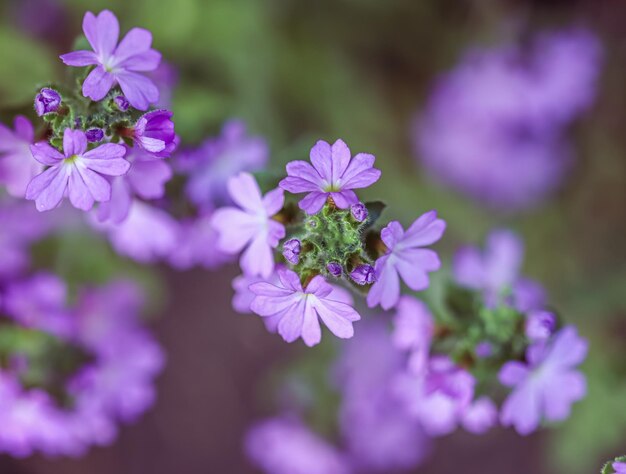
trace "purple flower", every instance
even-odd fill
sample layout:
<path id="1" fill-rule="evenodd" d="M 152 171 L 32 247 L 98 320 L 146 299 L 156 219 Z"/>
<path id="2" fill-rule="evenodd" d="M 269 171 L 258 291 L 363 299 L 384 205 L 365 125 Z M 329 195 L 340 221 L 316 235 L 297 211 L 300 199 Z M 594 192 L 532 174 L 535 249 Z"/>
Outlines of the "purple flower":
<path id="1" fill-rule="evenodd" d="M 359 202 L 359 203 L 354 204 L 350 207 L 352 217 L 358 222 L 362 222 L 366 220 L 368 216 L 368 212 L 367 207 L 363 203 Z"/>
<path id="2" fill-rule="evenodd" d="M 556 317 L 554 313 L 547 311 L 532 311 L 527 316 L 525 330 L 526 336 L 532 341 L 538 341 L 547 340 L 553 333 L 556 327 Z"/>
<path id="3" fill-rule="evenodd" d="M 309 193 L 298 205 L 309 214 L 316 214 L 324 205 L 330 196 L 338 208 L 345 209 L 359 202 L 353 189 L 364 188 L 376 182 L 380 177 L 381 171 L 372 167 L 376 158 L 372 154 L 359 153 L 353 159 L 347 146 L 340 138 L 333 145 L 321 140 L 311 149 L 310 158 L 313 165 L 303 161 L 293 161 L 287 164 L 286 168 L 288 176 L 280 182 L 280 186 L 287 191 L 293 193 Z"/>
<path id="4" fill-rule="evenodd" d="M 113 178 L 111 182 L 111 197 L 109 201 L 100 204 L 97 211 L 98 219 L 102 222 L 106 221 L 118 224 L 124 221 L 128 216 L 133 200 L 137 197 L 147 200 L 154 200 L 162 198 L 165 193 L 165 184 L 171 179 L 173 174 L 170 165 L 163 160 L 158 159 L 138 147 L 128 150 L 125 158 L 131 165 L 129 170 L 125 175 Z"/>
<path id="5" fill-rule="evenodd" d="M 32 124 L 25 116 L 17 115 L 14 121 L 14 132 L 0 123 L 0 183 L 5 185 L 8 192 L 11 196 L 23 198 L 25 194 L 27 186 L 31 179 L 42 171 L 43 167 L 39 162 L 34 159 L 29 147 L 34 141 L 34 130 Z"/>
<path id="6" fill-rule="evenodd" d="M 115 84 L 119 84 L 125 96 L 133 107 L 140 110 L 147 110 L 149 105 L 159 100 L 159 91 L 152 81 L 138 72 L 155 71 L 161 60 L 161 54 L 151 48 L 152 36 L 149 31 L 139 28 L 132 28 L 118 46 L 119 26 L 118 20 L 112 12 L 104 10 L 97 17 L 91 12 L 86 13 L 83 22 L 83 31 L 94 51 L 77 51 L 62 55 L 61 59 L 66 65 L 78 67 L 96 66 L 89 74 L 83 84 L 83 95 L 97 101 L 102 100 Z"/>
<path id="7" fill-rule="evenodd" d="M 319 275 L 313 278 L 304 290 L 297 274 L 290 270 L 278 270 L 279 282 L 275 284 L 264 282 L 252 284 L 249 289 L 256 295 L 251 305 L 251 310 L 263 317 L 273 317 L 279 319 L 277 330 L 286 342 L 292 342 L 301 337 L 307 346 L 317 345 L 321 339 L 321 329 L 318 318 L 320 318 L 335 336 L 345 339 L 352 337 L 354 333 L 352 322 L 360 320 L 360 315 L 350 306 L 351 298 L 344 292 L 339 292 L 330 285 Z"/>
<path id="8" fill-rule="evenodd" d="M 51 210 L 58 206 L 67 192 L 71 203 L 74 207 L 84 210 L 90 210 L 95 202 L 104 202 L 109 200 L 111 196 L 111 187 L 109 183 L 102 175 L 115 176 L 125 175 L 131 164 L 123 158 L 126 153 L 125 146 L 110 143 L 101 145 L 93 150 L 87 151 L 87 140 L 83 131 L 66 129 L 64 133 L 63 143 L 64 155 L 46 143 L 38 143 L 30 147 L 35 160 L 50 167 L 30 181 L 26 191 L 26 199 L 35 200 L 36 206 L 39 211 Z"/>
<path id="9" fill-rule="evenodd" d="M 455 70 L 440 79 L 432 94 L 424 114 L 417 121 L 415 131 L 416 153 L 431 174 L 442 182 L 487 205 L 504 210 L 518 210 L 536 205 L 560 185 L 571 165 L 572 149 L 563 137 L 567 125 L 593 102 L 599 68 L 600 50 L 597 39 L 590 33 L 580 30 L 540 36 L 529 46 L 508 45 L 484 50 L 476 48 L 467 53 Z"/>
<path id="10" fill-rule="evenodd" d="M 118 108 L 119 110 L 124 112 L 127 111 L 130 106 L 130 104 L 126 97 L 122 95 L 119 95 L 114 98 L 114 102 Z"/>
<path id="11" fill-rule="evenodd" d="M 117 224 L 111 221 L 105 223 L 99 222 L 96 218 L 92 218 L 91 222 L 94 227 L 106 232 L 113 247 L 118 253 L 129 257 L 139 262 L 146 263 L 154 262 L 169 256 L 178 244 L 179 226 L 176 220 L 167 212 L 134 199 L 131 204 L 126 219 Z"/>
<path id="12" fill-rule="evenodd" d="M 395 221 L 390 222 L 381 232 L 381 237 L 388 249 L 386 254 L 376 260 L 375 264 L 376 274 L 376 281 L 370 289 L 367 299 L 368 306 L 373 307 L 380 304 L 384 310 L 395 306 L 400 296 L 400 276 L 411 289 L 417 291 L 427 288 L 429 284 L 428 272 L 437 270 L 440 266 L 439 258 L 433 250 L 419 248 L 424 246 L 432 244 L 440 239 L 445 229 L 445 222 L 437 217 L 436 211 L 431 211 L 418 218 L 405 232 L 399 222 Z"/>
<path id="13" fill-rule="evenodd" d="M 428 308 L 423 302 L 411 296 L 401 296 L 397 305 L 397 310 L 393 320 L 394 331 L 393 332 L 393 343 L 399 349 L 405 351 L 410 351 L 410 356 L 408 364 L 409 369 L 417 373 L 423 372 L 428 362 L 431 341 L 434 334 L 435 326 L 433 317 Z"/>
<path id="14" fill-rule="evenodd" d="M 176 138 L 173 121 L 171 119 L 173 113 L 166 110 L 155 110 L 145 114 L 139 118 L 132 129 L 132 136 L 137 146 L 157 157 L 162 158 L 169 157 L 176 147 Z"/>
<path id="15" fill-rule="evenodd" d="M 219 249 L 229 254 L 236 254 L 245 248 L 240 261 L 241 267 L 245 274 L 269 277 L 274 268 L 274 261 L 272 249 L 277 247 L 279 242 L 285 235 L 285 228 L 280 222 L 270 219 L 282 209 L 284 201 L 284 192 L 280 189 L 276 189 L 269 192 L 263 197 L 255 179 L 251 174 L 243 172 L 228 180 L 228 187 L 231 198 L 240 208 L 226 207 L 217 210 L 213 217 L 213 226 L 219 235 L 218 244 Z"/>
<path id="16" fill-rule="evenodd" d="M 350 276 L 353 281 L 359 285 L 372 284 L 375 280 L 375 273 L 374 269 L 371 265 L 365 264 L 359 264 L 350 274 Z"/>
<path id="17" fill-rule="evenodd" d="M 431 436 L 439 436 L 451 433 L 455 430 L 458 424 L 462 422 L 467 409 L 471 404 L 474 393 L 475 379 L 469 372 L 457 366 L 446 356 L 433 356 L 421 374 L 411 374 L 407 372 L 398 376 L 395 382 L 395 391 L 404 402 L 409 412 L 421 425 L 427 434 Z"/>
<path id="18" fill-rule="evenodd" d="M 42 116 L 51 113 L 56 112 L 59 108 L 61 104 L 62 100 L 61 96 L 56 90 L 48 88 L 42 88 L 40 92 L 36 95 L 34 103 L 35 110 L 38 116 Z"/>
<path id="19" fill-rule="evenodd" d="M 475 353 L 477 357 L 482 358 L 486 358 L 490 357 L 493 353 L 493 346 L 490 342 L 486 341 L 481 341 L 476 345 L 475 349 Z"/>
<path id="20" fill-rule="evenodd" d="M 519 434 L 526 435 L 537 429 L 542 417 L 550 421 L 562 421 L 569 416 L 571 405 L 586 395 L 586 385 L 584 375 L 574 369 L 585 359 L 587 352 L 587 342 L 578 335 L 575 327 L 567 326 L 557 333 L 550 343 L 539 342 L 529 347 L 526 353 L 527 362 L 509 361 L 500 370 L 499 377 L 501 384 L 515 388 L 503 405 L 501 413 L 501 422 L 506 426 L 513 425 Z"/>
<path id="21" fill-rule="evenodd" d="M 294 265 L 298 265 L 301 248 L 301 244 L 300 240 L 296 239 L 289 239 L 283 243 L 283 250 L 282 254 L 287 261 Z"/>
<path id="22" fill-rule="evenodd" d="M 461 421 L 464 428 L 468 431 L 475 434 L 482 434 L 486 432 L 496 425 L 498 420 L 498 410 L 494 402 L 487 397 L 481 397 L 473 402 L 463 413 Z"/>
<path id="23" fill-rule="evenodd" d="M 96 128 L 92 128 L 94 129 L 90 129 L 85 132 L 86 137 L 89 142 L 94 143 L 102 141 L 104 137 L 104 132 L 102 129 Z"/>
<path id="24" fill-rule="evenodd" d="M 487 305 L 496 306 L 510 293 L 512 305 L 522 312 L 541 308 L 545 302 L 545 296 L 542 288 L 533 281 L 519 277 L 523 256 L 523 243 L 517 235 L 507 230 L 494 230 L 488 236 L 485 251 L 481 253 L 477 247 L 465 247 L 459 250 L 454 257 L 453 270 L 455 281 L 459 284 L 468 288 L 482 291 Z"/>
<path id="25" fill-rule="evenodd" d="M 341 276 L 343 271 L 341 266 L 339 263 L 335 262 L 331 262 L 327 264 L 326 268 L 328 272 L 332 275 L 336 277 L 340 277 Z"/>
<path id="26" fill-rule="evenodd" d="M 269 474 L 350 474 L 351 470 L 344 456 L 335 448 L 323 439 L 311 431 L 298 420 L 286 417 L 267 419 L 256 424 L 246 433 L 245 446 L 246 454 L 254 464 Z"/>
<path id="27" fill-rule="evenodd" d="M 614 462 L 613 461 L 612 466 L 616 474 L 626 474 L 626 462 Z"/>
<path id="28" fill-rule="evenodd" d="M 190 201 L 200 208 L 212 210 L 216 206 L 232 203 L 228 194 L 227 183 L 229 178 L 236 175 L 242 171 L 254 171 L 262 169 L 267 163 L 269 156 L 269 150 L 266 142 L 263 138 L 249 135 L 244 122 L 233 120 L 224 124 L 220 137 L 207 139 L 199 148 L 177 154 L 176 161 L 179 171 L 188 175 L 185 192 Z"/>
<path id="29" fill-rule="evenodd" d="M 195 218 L 191 218 L 180 222 L 180 230 L 176 245 L 169 256 L 169 263 L 175 268 L 179 270 L 186 270 L 198 265 L 210 269 L 214 269 L 233 260 L 232 256 L 220 251 L 217 246 L 218 234 L 212 224 L 212 214 L 206 214 Z"/>

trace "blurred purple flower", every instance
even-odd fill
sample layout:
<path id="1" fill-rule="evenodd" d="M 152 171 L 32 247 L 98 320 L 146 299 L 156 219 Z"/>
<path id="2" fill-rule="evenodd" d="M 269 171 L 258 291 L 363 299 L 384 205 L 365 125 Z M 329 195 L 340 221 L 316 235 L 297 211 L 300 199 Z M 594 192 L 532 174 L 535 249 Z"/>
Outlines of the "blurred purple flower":
<path id="1" fill-rule="evenodd" d="M 142 263 L 150 263 L 167 258 L 178 244 L 179 224 L 170 214 L 158 208 L 134 199 L 131 204 L 126 219 L 117 224 L 110 222 L 100 222 L 92 216 L 91 222 L 94 227 L 106 233 L 114 249 L 119 253 Z"/>
<path id="2" fill-rule="evenodd" d="M 455 70 L 440 79 L 430 99 L 425 112 L 417 121 L 415 136 L 417 153 L 429 172 L 441 181 L 490 206 L 504 210 L 517 210 L 527 208 L 541 201 L 562 182 L 571 161 L 571 148 L 564 138 L 564 128 L 593 102 L 601 54 L 597 38 L 585 30 L 571 30 L 540 36 L 528 51 L 516 46 L 504 46 L 487 50 L 471 50 Z"/>
<path id="3" fill-rule="evenodd" d="M 501 422 L 506 426 L 513 425 L 519 434 L 526 435 L 536 430 L 543 416 L 549 421 L 562 421 L 568 417 L 573 403 L 583 398 L 586 393 L 585 376 L 574 368 L 584 361 L 587 353 L 587 342 L 579 336 L 575 328 L 568 326 L 559 331 L 549 343 L 540 342 L 530 346 L 526 353 L 527 362 L 511 361 L 504 364 L 499 373 L 500 382 L 506 386 L 515 388 L 506 400 L 501 410 Z"/>
<path id="4" fill-rule="evenodd" d="M 364 188 L 370 186 L 378 180 L 381 174 L 380 170 L 373 168 L 375 158 L 372 154 L 359 153 L 351 159 L 351 153 L 346 143 L 339 139 L 332 145 L 320 139 L 310 151 L 310 159 L 313 165 L 303 161 L 293 161 L 287 164 L 286 169 L 288 176 L 280 182 L 280 186 L 287 191 L 295 194 L 302 193 L 310 193 L 300 201 L 299 207 L 309 214 L 316 214 L 324 205 L 328 197 L 332 198 L 338 208 L 345 209 L 359 202 L 353 189 Z"/>
<path id="5" fill-rule="evenodd" d="M 286 417 L 263 420 L 251 427 L 246 435 L 245 444 L 245 451 L 250 460 L 268 474 L 350 474 L 351 471 L 344 456 L 335 448 L 316 434 L 311 431 L 299 420 Z"/>
<path id="6" fill-rule="evenodd" d="M 297 274 L 290 270 L 278 270 L 279 282 L 274 284 L 265 281 L 252 284 L 249 288 L 256 296 L 251 305 L 251 310 L 263 317 L 270 317 L 279 318 L 277 328 L 279 333 L 285 341 L 292 342 L 301 337 L 308 347 L 318 344 L 321 340 L 321 329 L 318 318 L 321 318 L 324 323 L 335 336 L 345 339 L 354 336 L 353 322 L 360 320 L 360 315 L 351 307 L 352 302 L 351 297 L 344 291 L 330 285 L 319 275 L 313 278 L 304 290 Z"/>
<path id="7" fill-rule="evenodd" d="M 370 289 L 367 299 L 368 307 L 374 307 L 379 304 L 384 309 L 389 309 L 397 304 L 400 294 L 400 276 L 411 289 L 417 291 L 426 289 L 429 284 L 428 272 L 439 270 L 440 262 L 436 253 L 429 249 L 419 248 L 434 243 L 440 239 L 445 229 L 446 223 L 437 217 L 436 211 L 430 211 L 417 219 L 405 232 L 399 222 L 395 221 L 390 222 L 381 232 L 381 238 L 387 247 L 387 253 L 378 259 L 375 264 L 376 274 L 376 281 Z"/>
<path id="8" fill-rule="evenodd" d="M 212 214 L 208 213 L 200 216 L 183 220 L 179 225 L 180 229 L 176 245 L 169 257 L 169 263 L 175 268 L 179 270 L 186 270 L 196 266 L 201 266 L 205 268 L 214 269 L 233 260 L 233 256 L 220 251 L 217 245 L 218 239 L 218 232 L 213 228 L 212 221 Z"/>
<path id="9" fill-rule="evenodd" d="M 151 154 L 137 147 L 128 150 L 125 158 L 131 165 L 126 175 L 111 178 L 111 197 L 109 201 L 100 204 L 97 211 L 97 217 L 102 222 L 121 223 L 127 218 L 134 199 L 138 197 L 147 200 L 154 200 L 162 198 L 165 193 L 165 184 L 171 179 L 173 174 L 170 165 L 163 160 L 157 159 Z"/>
<path id="10" fill-rule="evenodd" d="M 38 116 L 42 116 L 57 111 L 61 105 L 62 99 L 60 95 L 56 90 L 48 88 L 42 88 L 35 98 L 34 103 L 35 110 Z"/>
<path id="11" fill-rule="evenodd" d="M 613 461 L 612 466 L 616 474 L 626 474 L 626 462 L 614 462 Z"/>
<path id="12" fill-rule="evenodd" d="M 465 409 L 461 419 L 461 423 L 466 430 L 474 434 L 481 434 L 485 433 L 497 424 L 498 420 L 498 410 L 494 402 L 487 397 L 481 397 L 475 401 Z"/>
<path id="13" fill-rule="evenodd" d="M 32 153 L 36 160 L 50 167 L 32 179 L 26 190 L 26 199 L 35 200 L 36 206 L 39 211 L 45 211 L 53 209 L 59 205 L 67 192 L 72 206 L 87 211 L 93 207 L 94 202 L 104 202 L 109 200 L 111 196 L 111 187 L 109 183 L 102 175 L 115 176 L 125 175 L 131 164 L 123 158 L 126 153 L 126 148 L 121 145 L 109 143 L 101 145 L 87 152 L 87 140 L 83 131 L 66 129 L 64 133 L 63 143 L 64 155 L 46 143 L 39 143 L 30 146 Z"/>
<path id="14" fill-rule="evenodd" d="M 95 101 L 102 100 L 114 85 L 118 84 L 133 107 L 139 110 L 147 110 L 151 104 L 159 101 L 159 91 L 155 84 L 145 76 L 137 73 L 153 71 L 157 68 L 161 60 L 161 54 L 151 48 L 152 36 L 149 31 L 139 28 L 132 28 L 118 45 L 119 29 L 118 20 L 112 12 L 104 9 L 97 17 L 91 12 L 86 13 L 83 22 L 83 31 L 94 51 L 76 51 L 62 55 L 61 59 L 66 65 L 78 67 L 96 66 L 89 74 L 83 84 L 83 95 Z"/>
<path id="15" fill-rule="evenodd" d="M 433 317 L 427 306 L 421 301 L 411 296 L 401 296 L 396 307 L 396 312 L 393 319 L 393 330 L 392 339 L 395 346 L 402 351 L 408 351 L 410 355 L 408 363 L 409 370 L 419 373 L 423 372 L 428 362 L 432 338 L 434 334 L 435 325 Z"/>
<path id="16" fill-rule="evenodd" d="M 493 307 L 509 298 L 512 305 L 521 312 L 539 309 L 545 304 L 545 294 L 543 289 L 537 282 L 519 277 L 523 258 L 523 242 L 514 232 L 506 230 L 494 230 L 488 235 L 485 249 L 482 253 L 477 247 L 469 246 L 461 248 L 454 256 L 453 267 L 453 274 L 456 282 L 465 287 L 482 291 L 487 305 Z"/>
<path id="17" fill-rule="evenodd" d="M 548 339 L 552 334 L 556 328 L 557 321 L 554 313 L 547 311 L 539 310 L 541 311 L 532 311 L 527 315 L 525 329 L 526 336 L 532 341 L 543 341 Z"/>
<path id="18" fill-rule="evenodd" d="M 255 179 L 251 174 L 243 172 L 228 180 L 228 188 L 230 196 L 240 208 L 226 207 L 216 210 L 213 216 L 213 225 L 219 236 L 218 241 L 218 248 L 228 254 L 236 254 L 245 249 L 240 260 L 241 269 L 247 274 L 268 277 L 274 269 L 274 259 L 272 249 L 276 248 L 279 242 L 285 235 L 284 225 L 271 218 L 282 209 L 284 202 L 284 194 L 282 189 L 274 189 L 263 196 Z"/>
<path id="19" fill-rule="evenodd" d="M 25 196 L 27 186 L 31 179 L 43 170 L 43 165 L 34 159 L 29 146 L 34 143 L 34 129 L 31 123 L 26 117 L 19 115 L 14 118 L 14 132 L 0 123 L 0 184 L 4 184 L 8 192 L 11 196 L 22 198 Z"/>
<path id="20" fill-rule="evenodd" d="M 399 397 L 403 400 L 409 413 L 418 421 L 426 433 L 430 436 L 440 436 L 452 433 L 462 421 L 472 401 L 474 393 L 475 379 L 469 372 L 457 366 L 446 356 L 432 356 L 421 374 L 407 373 L 399 374 L 396 380 L 394 389 Z"/>
<path id="21" fill-rule="evenodd" d="M 177 169 L 182 173 L 188 175 L 185 192 L 190 201 L 200 208 L 212 210 L 216 206 L 232 203 L 228 194 L 227 183 L 229 178 L 243 171 L 253 172 L 262 169 L 268 161 L 269 151 L 266 141 L 262 137 L 248 135 L 245 124 L 237 120 L 233 120 L 224 124 L 222 131 L 220 136 L 206 140 L 199 148 L 178 153 L 175 161 Z"/>
<path id="22" fill-rule="evenodd" d="M 130 132 L 132 138 L 138 147 L 159 158 L 169 157 L 176 147 L 177 143 L 174 124 L 172 120 L 173 113 L 167 110 L 153 110 L 141 116 L 134 125 Z"/>

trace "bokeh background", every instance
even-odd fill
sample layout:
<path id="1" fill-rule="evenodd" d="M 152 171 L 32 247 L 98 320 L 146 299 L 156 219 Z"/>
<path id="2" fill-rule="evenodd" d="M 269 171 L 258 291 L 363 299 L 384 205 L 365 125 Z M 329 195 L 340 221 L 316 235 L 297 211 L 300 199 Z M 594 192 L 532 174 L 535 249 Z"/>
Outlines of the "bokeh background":
<path id="1" fill-rule="evenodd" d="M 480 242 L 491 227 L 506 225 L 520 232 L 526 243 L 525 273 L 547 285 L 553 305 L 591 341 L 590 357 L 584 365 L 590 393 L 564 425 L 524 438 L 502 428 L 480 437 L 460 433 L 438 441 L 432 456 L 416 473 L 595 473 L 606 459 L 626 452 L 626 277 L 624 237 L 626 233 L 626 3 L 618 0 L 507 1 L 485 0 L 248 0 L 106 1 L 2 0 L 0 7 L 0 106 L 2 120 L 31 101 L 37 85 L 64 77 L 64 69 L 57 55 L 70 50 L 86 10 L 113 9 L 125 30 L 138 25 L 152 30 L 156 47 L 179 72 L 179 80 L 173 101 L 177 130 L 185 143 L 193 144 L 218 131 L 225 120 L 239 117 L 270 143 L 272 169 L 279 171 L 287 160 L 305 158 L 314 140 L 342 137 L 354 150 L 374 153 L 384 178 L 365 193 L 368 198 L 384 198 L 389 207 L 385 217 L 408 221 L 420 213 L 435 207 L 449 224 L 440 252 L 445 263 L 460 242 Z M 583 24 L 601 39 L 604 55 L 595 104 L 567 133 L 576 149 L 575 165 L 564 186 L 542 205 L 522 213 L 504 214 L 485 208 L 430 179 L 416 160 L 410 132 L 414 115 L 422 109 L 438 75 L 452 68 L 468 47 L 497 45 L 536 31 L 559 29 Z M 168 355 L 168 366 L 158 381 L 158 403 L 138 424 L 124 428 L 115 446 L 94 449 L 81 460 L 52 460 L 37 457 L 19 461 L 0 457 L 1 474 L 146 473 L 256 473 L 242 453 L 242 437 L 250 422 L 273 411 L 267 395 L 275 373 L 304 352 L 324 358 L 324 346 L 306 350 L 302 344 L 289 345 L 266 332 L 258 318 L 236 314 L 230 309 L 230 282 L 238 271 L 232 266 L 213 273 L 197 270 L 183 273 L 157 267 L 166 294 L 152 324 Z"/>

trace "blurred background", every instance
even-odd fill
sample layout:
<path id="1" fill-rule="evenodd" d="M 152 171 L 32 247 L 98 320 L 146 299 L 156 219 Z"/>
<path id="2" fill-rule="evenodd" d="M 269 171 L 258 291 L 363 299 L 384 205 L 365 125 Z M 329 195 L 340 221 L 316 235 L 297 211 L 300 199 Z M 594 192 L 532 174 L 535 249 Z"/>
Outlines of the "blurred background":
<path id="1" fill-rule="evenodd" d="M 588 398 L 575 405 L 572 417 L 565 424 L 526 438 L 500 428 L 483 437 L 459 433 L 436 442 L 432 457 L 414 472 L 425 473 L 480 473 L 595 473 L 606 459 L 626 452 L 626 287 L 626 159 L 626 3 L 615 0 L 485 1 L 455 0 L 246 0 L 108 1 L 1 0 L 0 7 L 0 110 L 5 124 L 13 111 L 31 102 L 37 86 L 63 77 L 65 71 L 57 55 L 71 50 L 85 11 L 114 10 L 124 32 L 136 25 L 152 30 L 155 47 L 178 72 L 178 84 L 172 99 L 176 126 L 184 144 L 193 145 L 218 132 L 226 119 L 241 118 L 270 144 L 272 169 L 278 173 L 289 159 L 305 159 L 314 140 L 343 138 L 355 152 L 365 151 L 375 154 L 384 179 L 366 191 L 366 198 L 384 199 L 388 205 L 385 217 L 407 221 L 434 207 L 448 223 L 448 232 L 439 247 L 444 265 L 461 242 L 480 242 L 493 226 L 507 226 L 521 233 L 526 243 L 525 273 L 547 285 L 552 303 L 564 319 L 576 323 L 592 345 L 584 369 L 588 377 Z M 230 309 L 231 281 L 238 271 L 233 265 L 213 273 L 199 270 L 179 272 L 159 267 L 167 294 L 153 327 L 168 356 L 168 366 L 158 381 L 158 403 L 135 425 L 125 427 L 112 447 L 92 449 L 86 457 L 76 460 L 48 460 L 37 457 L 19 461 L 0 457 L 0 472 L 4 474 L 108 473 L 257 473 L 242 453 L 242 437 L 251 422 L 273 412 L 266 388 L 276 371 L 308 350 L 310 357 L 324 357 L 324 346 L 306 350 L 301 343 L 289 345 L 265 330 L 259 318 L 237 314 Z M 501 209 L 452 186 L 425 165 L 416 135 L 416 118 L 428 113 L 432 93 L 442 75 L 454 70 L 472 47 L 490 50 L 508 44 L 525 44 L 537 34 L 583 26 L 597 38 L 599 49 L 593 102 L 565 127 L 561 136 L 571 151 L 567 172 L 541 201 L 523 209 Z"/>

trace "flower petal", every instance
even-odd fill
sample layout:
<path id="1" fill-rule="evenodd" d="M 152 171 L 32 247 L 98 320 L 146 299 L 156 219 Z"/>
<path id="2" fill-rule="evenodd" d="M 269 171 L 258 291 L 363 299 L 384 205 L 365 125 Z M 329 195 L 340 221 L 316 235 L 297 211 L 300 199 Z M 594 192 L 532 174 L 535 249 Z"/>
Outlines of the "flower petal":
<path id="1" fill-rule="evenodd" d="M 375 264 L 377 279 L 370 289 L 367 298 L 367 303 L 370 308 L 374 307 L 379 304 L 386 310 L 391 308 L 396 305 L 400 296 L 400 283 L 398 274 L 392 263 L 389 260 L 389 256 L 383 256 L 377 260 Z"/>
<path id="2" fill-rule="evenodd" d="M 320 139 L 312 148 L 310 152 L 310 159 L 315 169 L 326 184 L 330 184 L 332 177 L 332 152 L 330 144 Z"/>
<path id="3" fill-rule="evenodd" d="M 64 153 L 66 157 L 76 156 L 80 156 L 86 151 L 87 147 L 87 140 L 85 134 L 80 130 L 74 130 L 66 128 L 64 132 L 63 141 L 63 147 Z"/>
<path id="4" fill-rule="evenodd" d="M 83 30 L 89 42 L 97 55 L 103 58 L 107 58 L 112 55 L 117 43 L 119 36 L 119 24 L 117 19 L 111 11 L 107 10 L 103 10 L 96 18 L 91 12 L 86 12 L 83 22 Z"/>
<path id="5" fill-rule="evenodd" d="M 341 177 L 340 183 L 342 188 L 349 189 L 363 188 L 369 186 L 375 182 L 380 178 L 381 171 L 372 167 L 376 158 L 372 154 L 359 153 L 351 160 L 349 165 Z"/>
<path id="6" fill-rule="evenodd" d="M 317 315 L 312 304 L 307 300 L 304 305 L 303 325 L 302 326 L 301 335 L 304 342 L 307 346 L 311 347 L 317 344 L 321 341 L 321 329 Z"/>
<path id="7" fill-rule="evenodd" d="M 84 67 L 99 64 L 98 56 L 92 51 L 80 50 L 82 51 L 76 51 L 61 55 L 60 58 L 65 65 L 76 67 Z"/>
<path id="8" fill-rule="evenodd" d="M 313 192 L 304 197 L 299 203 L 300 209 L 304 210 L 307 214 L 311 215 L 315 214 L 320 211 L 326 202 L 328 194 L 329 193 Z"/>
<path id="9" fill-rule="evenodd" d="M 158 102 L 159 98 L 159 91 L 155 84 L 148 78 L 134 72 L 126 71 L 121 71 L 116 74 L 117 80 L 124 94 L 133 107 L 139 110 L 145 111 L 149 108 L 150 104 Z"/>
<path id="10" fill-rule="evenodd" d="M 94 101 L 98 101 L 102 100 L 113 86 L 115 82 L 115 77 L 101 66 L 98 66 L 94 69 L 93 69 L 84 81 L 82 91 L 84 96 L 90 98 Z"/>
<path id="11" fill-rule="evenodd" d="M 418 247 L 430 245 L 439 240 L 442 236 L 446 226 L 445 222 L 441 219 L 437 219 L 437 215 L 436 211 L 430 211 L 419 217 L 406 231 L 402 241 L 402 247 Z"/>
<path id="12" fill-rule="evenodd" d="M 227 186 L 229 194 L 233 201 L 243 209 L 256 214 L 260 211 L 264 211 L 262 198 L 260 189 L 254 177 L 250 173 L 242 172 L 237 175 L 232 177 L 228 181 Z"/>
<path id="13" fill-rule="evenodd" d="M 56 208 L 62 200 L 66 189 L 69 178 L 68 171 L 65 166 L 56 166 L 48 169 L 34 178 L 29 184 L 26 191 L 26 199 L 35 200 L 37 210 L 42 211 L 50 210 Z"/>
<path id="14" fill-rule="evenodd" d="M 33 145 L 30 145 L 30 149 L 33 156 L 37 161 L 45 165 L 52 166 L 58 165 L 65 157 L 57 150 L 51 146 L 46 142 L 40 142 Z"/>

